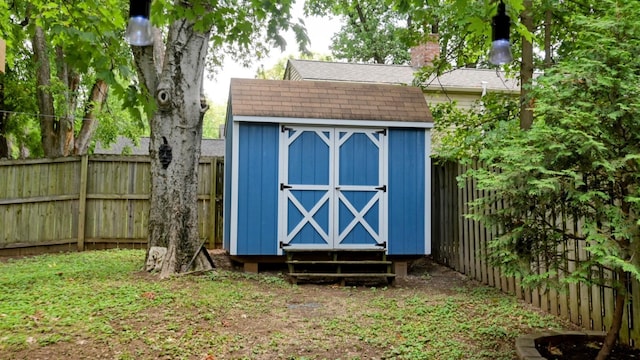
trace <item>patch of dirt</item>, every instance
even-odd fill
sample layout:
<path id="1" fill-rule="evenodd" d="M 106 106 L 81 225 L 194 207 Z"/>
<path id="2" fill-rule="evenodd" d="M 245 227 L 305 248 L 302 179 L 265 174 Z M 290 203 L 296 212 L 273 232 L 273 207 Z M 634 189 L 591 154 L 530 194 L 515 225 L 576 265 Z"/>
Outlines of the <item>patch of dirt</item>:
<path id="1" fill-rule="evenodd" d="M 536 342 L 536 348 L 541 355 L 548 360 L 584 360 L 595 359 L 599 351 L 603 344 L 601 340 L 595 340 L 584 337 L 573 336 L 562 338 L 561 341 L 542 338 Z M 640 349 L 635 349 L 622 345 L 618 344 L 612 351 L 607 360 L 627 360 L 640 359 Z"/>

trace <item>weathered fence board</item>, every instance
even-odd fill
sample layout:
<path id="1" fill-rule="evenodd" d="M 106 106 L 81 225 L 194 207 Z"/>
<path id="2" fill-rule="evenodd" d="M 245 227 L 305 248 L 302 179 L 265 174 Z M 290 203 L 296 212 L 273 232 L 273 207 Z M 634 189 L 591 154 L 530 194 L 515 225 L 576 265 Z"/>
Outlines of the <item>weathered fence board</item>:
<path id="1" fill-rule="evenodd" d="M 448 163 L 440 165 L 434 164 L 432 168 L 432 187 L 433 191 L 432 218 L 433 227 L 432 238 L 433 257 L 438 261 L 477 280 L 506 292 L 514 294 L 519 298 L 552 314 L 556 314 L 588 329 L 599 330 L 605 329 L 611 324 L 615 291 L 608 287 L 569 284 L 564 292 L 553 289 L 524 289 L 517 278 L 503 276 L 499 268 L 491 267 L 483 256 L 487 251 L 487 242 L 495 237 L 499 232 L 497 228 L 487 229 L 464 216 L 470 211 L 467 203 L 487 194 L 477 189 L 477 184 L 471 180 L 464 181 L 464 188 L 457 187 L 455 179 L 470 167 Z M 620 333 L 620 340 L 633 346 L 640 347 L 640 282 L 632 281 L 629 298 L 625 311 L 623 327 Z M 559 250 L 568 253 L 568 259 L 565 266 L 567 272 L 575 270 L 580 261 L 587 261 L 589 254 L 580 240 L 568 239 Z M 554 215 L 557 223 L 579 234 L 580 223 L 569 214 Z M 602 269 L 604 275 L 613 276 L 610 270 Z M 549 264 L 541 263 L 539 268 L 543 270 Z M 558 276 L 562 276 L 561 270 Z"/>
<path id="2" fill-rule="evenodd" d="M 0 161 L 0 215 L 2 219 L 0 230 L 0 255 L 25 255 L 49 251 L 95 249 L 118 247 L 133 247 L 138 248 L 146 246 L 150 190 L 150 162 L 147 156 L 124 156 L 100 155 L 57 159 Z M 198 168 L 198 227 L 200 235 L 210 248 L 221 247 L 222 241 L 222 158 L 203 157 Z"/>

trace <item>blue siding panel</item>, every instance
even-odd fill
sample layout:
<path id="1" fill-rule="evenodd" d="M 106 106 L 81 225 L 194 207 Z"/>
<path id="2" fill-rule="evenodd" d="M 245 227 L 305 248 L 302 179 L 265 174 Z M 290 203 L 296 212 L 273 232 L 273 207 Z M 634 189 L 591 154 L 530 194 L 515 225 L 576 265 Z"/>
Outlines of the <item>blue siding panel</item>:
<path id="1" fill-rule="evenodd" d="M 379 149 L 371 141 L 366 134 L 355 133 L 340 146 L 340 152 L 339 185 L 378 185 L 379 163 Z M 343 138 L 345 132 L 339 132 L 339 139 Z"/>
<path id="2" fill-rule="evenodd" d="M 390 255 L 419 255 L 425 253 L 425 218 L 426 214 L 425 201 L 425 131 L 421 129 L 390 129 L 388 143 L 388 182 L 388 250 Z"/>
<path id="3" fill-rule="evenodd" d="M 288 184 L 314 184 L 329 185 L 330 150 L 328 145 L 313 132 L 305 132 L 289 145 L 288 161 Z"/>
<path id="4" fill-rule="evenodd" d="M 278 193 L 278 166 L 279 128 L 277 124 L 241 123 L 239 127 L 239 141 L 238 208 L 237 255 L 277 255 Z"/>

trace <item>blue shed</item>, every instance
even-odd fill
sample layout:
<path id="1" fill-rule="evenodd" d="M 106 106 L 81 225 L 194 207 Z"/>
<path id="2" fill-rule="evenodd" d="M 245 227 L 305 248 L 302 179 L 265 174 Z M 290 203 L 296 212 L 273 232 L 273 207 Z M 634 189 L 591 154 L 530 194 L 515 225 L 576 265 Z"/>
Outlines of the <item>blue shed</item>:
<path id="1" fill-rule="evenodd" d="M 415 87 L 360 83 L 309 81 L 285 81 L 246 79 L 231 79 L 226 125 L 224 220 L 224 248 L 233 256 L 279 256 L 287 249 L 326 250 L 358 250 L 385 249 L 387 255 L 425 255 L 431 252 L 430 148 L 433 120 L 421 90 Z"/>

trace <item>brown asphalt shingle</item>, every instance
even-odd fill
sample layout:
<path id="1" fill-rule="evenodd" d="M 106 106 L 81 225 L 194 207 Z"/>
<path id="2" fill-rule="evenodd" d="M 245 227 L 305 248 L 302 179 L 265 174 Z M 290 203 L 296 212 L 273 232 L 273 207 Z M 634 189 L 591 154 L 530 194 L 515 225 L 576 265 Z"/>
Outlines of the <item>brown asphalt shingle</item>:
<path id="1" fill-rule="evenodd" d="M 421 90 L 416 87 L 374 84 L 329 82 L 325 81 L 302 81 L 243 79 L 231 79 L 231 93 L 230 98 L 233 115 L 272 117 L 351 120 L 367 120 L 413 122 L 433 122 L 432 116 Z"/>

